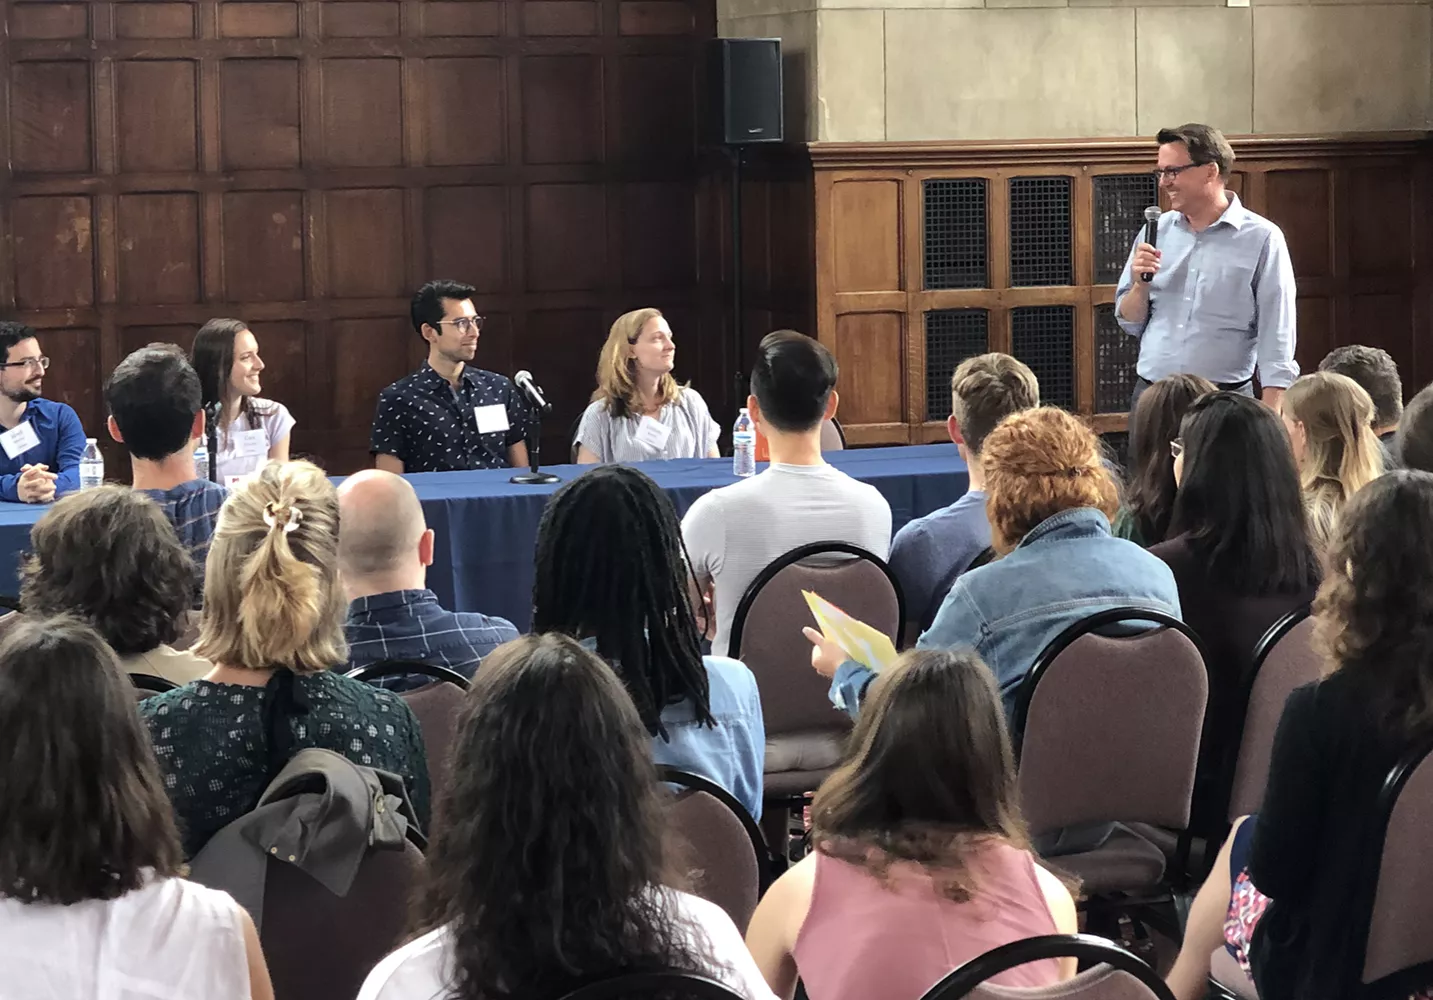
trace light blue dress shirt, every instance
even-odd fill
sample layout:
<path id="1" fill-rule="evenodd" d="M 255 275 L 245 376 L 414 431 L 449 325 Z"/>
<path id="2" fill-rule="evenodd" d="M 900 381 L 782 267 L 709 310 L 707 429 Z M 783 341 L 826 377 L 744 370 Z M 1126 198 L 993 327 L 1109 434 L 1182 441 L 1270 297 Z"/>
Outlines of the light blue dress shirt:
<path id="1" fill-rule="evenodd" d="M 1256 362 L 1262 386 L 1287 388 L 1300 373 L 1294 357 L 1296 338 L 1295 278 L 1284 234 L 1272 222 L 1244 208 L 1236 195 L 1229 191 L 1229 206 L 1218 220 L 1201 232 L 1194 232 L 1182 212 L 1166 211 L 1160 218 L 1156 245 L 1162 252 L 1160 267 L 1151 284 L 1149 313 L 1144 323 L 1130 323 L 1115 314 L 1123 331 L 1141 339 L 1137 373 L 1149 382 L 1177 373 L 1197 374 L 1217 383 L 1242 383 L 1254 376 Z M 1133 247 L 1117 287 L 1116 303 L 1133 287 Z M 1145 239 L 1142 229 L 1135 246 Z"/>

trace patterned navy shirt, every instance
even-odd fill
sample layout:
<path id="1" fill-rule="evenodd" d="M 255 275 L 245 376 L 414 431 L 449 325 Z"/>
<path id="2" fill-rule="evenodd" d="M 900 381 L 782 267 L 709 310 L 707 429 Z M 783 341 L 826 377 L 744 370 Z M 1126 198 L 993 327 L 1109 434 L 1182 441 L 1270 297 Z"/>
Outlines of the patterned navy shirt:
<path id="1" fill-rule="evenodd" d="M 403 462 L 405 472 L 429 472 L 509 467 L 507 447 L 525 440 L 530 416 L 524 397 L 508 377 L 465 365 L 456 389 L 426 362 L 418 371 L 388 386 L 379 395 L 371 436 L 371 453 L 392 455 Z M 508 430 L 479 433 L 475 408 L 502 404 L 506 409 Z"/>
<path id="2" fill-rule="evenodd" d="M 351 602 L 344 630 L 350 649 L 350 670 L 386 660 L 404 660 L 448 667 L 471 679 L 481 659 L 498 646 L 519 636 L 517 628 L 506 619 L 470 612 L 451 612 L 443 609 L 431 589 L 397 591 L 360 598 Z M 400 677 L 379 682 L 385 687 L 403 689 L 427 683 L 421 679 L 408 684 Z"/>
<path id="3" fill-rule="evenodd" d="M 173 525 L 181 542 L 188 547 L 196 566 L 196 608 L 202 603 L 205 564 L 220 510 L 228 495 L 228 489 L 206 479 L 194 479 L 168 490 L 150 489 L 141 491 L 156 502 Z"/>

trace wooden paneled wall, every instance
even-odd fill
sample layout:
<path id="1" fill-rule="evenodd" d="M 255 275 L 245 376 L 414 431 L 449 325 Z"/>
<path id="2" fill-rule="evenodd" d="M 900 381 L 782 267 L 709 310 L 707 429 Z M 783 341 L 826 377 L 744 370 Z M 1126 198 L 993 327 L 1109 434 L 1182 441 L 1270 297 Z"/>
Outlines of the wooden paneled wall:
<path id="1" fill-rule="evenodd" d="M 1011 351 L 1013 311 L 1032 306 L 1067 306 L 1073 310 L 1071 404 L 1104 431 L 1124 428 L 1120 393 L 1108 391 L 1108 365 L 1132 365 L 1133 347 L 1097 330 L 1114 297 L 1113 278 L 1097 273 L 1098 248 L 1111 238 L 1097 231 L 1094 207 L 1097 177 L 1146 173 L 1153 165 L 1154 149 L 1147 140 L 1038 143 L 812 144 L 815 192 L 817 332 L 842 363 L 842 419 L 851 442 L 872 444 L 942 440 L 943 421 L 930 419 L 932 393 L 945 392 L 933 378 L 927 387 L 926 316 L 930 310 L 985 310 L 988 349 Z M 1237 159 L 1231 185 L 1248 207 L 1280 223 L 1288 239 L 1298 282 L 1298 360 L 1306 372 L 1337 344 L 1364 343 L 1386 348 L 1399 364 L 1409 395 L 1433 378 L 1433 245 L 1427 223 L 1433 203 L 1433 144 L 1426 133 L 1379 136 L 1235 139 Z M 984 279 L 978 287 L 926 288 L 924 181 L 943 178 L 984 178 Z M 1012 280 L 1011 181 L 1032 178 L 1069 178 L 1070 274 L 1063 282 L 1035 285 Z M 1120 235 L 1120 263 L 1128 249 L 1128 236 Z"/>
<path id="2" fill-rule="evenodd" d="M 0 310 L 38 327 L 52 359 L 46 393 L 74 404 L 91 435 L 102 427 L 101 381 L 126 352 L 155 339 L 189 345 L 200 322 L 219 314 L 250 321 L 268 365 L 264 392 L 289 404 L 299 420 L 293 446 L 343 473 L 368 463 L 367 441 L 377 391 L 416 366 L 426 350 L 406 319 L 411 291 L 430 277 L 454 277 L 478 285 L 477 309 L 488 316 L 476 363 L 503 373 L 530 367 L 557 405 L 545 428 L 548 461 L 561 460 L 573 421 L 591 391 L 597 353 L 611 319 L 627 309 L 653 304 L 670 314 L 681 348 L 678 373 L 722 399 L 727 389 L 718 207 L 703 192 L 697 153 L 702 38 L 715 34 L 711 0 L 183 0 L 179 2 L 1 0 L 0 162 L 14 167 L 0 178 Z"/>

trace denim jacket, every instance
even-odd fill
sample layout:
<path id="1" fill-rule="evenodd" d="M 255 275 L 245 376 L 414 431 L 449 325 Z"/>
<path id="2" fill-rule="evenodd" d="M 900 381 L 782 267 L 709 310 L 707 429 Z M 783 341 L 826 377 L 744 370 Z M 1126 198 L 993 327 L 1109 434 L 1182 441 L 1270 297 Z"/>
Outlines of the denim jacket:
<path id="1" fill-rule="evenodd" d="M 1113 537 L 1106 515 L 1093 508 L 1073 508 L 1055 515 L 1038 524 L 1003 558 L 959 576 L 929 628 L 919 638 L 916 648 L 969 648 L 978 653 L 996 676 L 1007 716 L 1013 718 L 1016 692 L 1042 650 L 1067 627 L 1097 612 L 1120 606 L 1148 608 L 1181 618 L 1176 582 L 1166 563 L 1132 542 Z M 845 662 L 836 670 L 830 692 L 832 703 L 855 717 L 873 673 L 855 662 Z"/>

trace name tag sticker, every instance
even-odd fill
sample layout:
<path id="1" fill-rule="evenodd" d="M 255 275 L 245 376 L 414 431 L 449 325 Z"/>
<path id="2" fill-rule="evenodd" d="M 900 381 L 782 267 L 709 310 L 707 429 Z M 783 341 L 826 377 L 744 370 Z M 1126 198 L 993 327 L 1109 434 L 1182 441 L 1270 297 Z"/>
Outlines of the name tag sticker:
<path id="1" fill-rule="evenodd" d="M 474 407 L 476 422 L 479 432 L 483 434 L 508 431 L 510 426 L 505 404 L 492 404 Z"/>
<path id="2" fill-rule="evenodd" d="M 642 416 L 634 436 L 635 440 L 640 444 L 659 450 L 665 446 L 671 434 L 671 429 L 660 421 L 650 416 Z"/>
<path id="3" fill-rule="evenodd" d="M 268 450 L 267 432 L 261 428 L 239 432 L 233 436 L 233 446 L 236 456 L 240 458 L 267 458 Z"/>
<path id="4" fill-rule="evenodd" d="M 8 458 L 12 459 L 38 446 L 40 442 L 32 425 L 28 420 L 0 435 L 0 445 Z"/>

